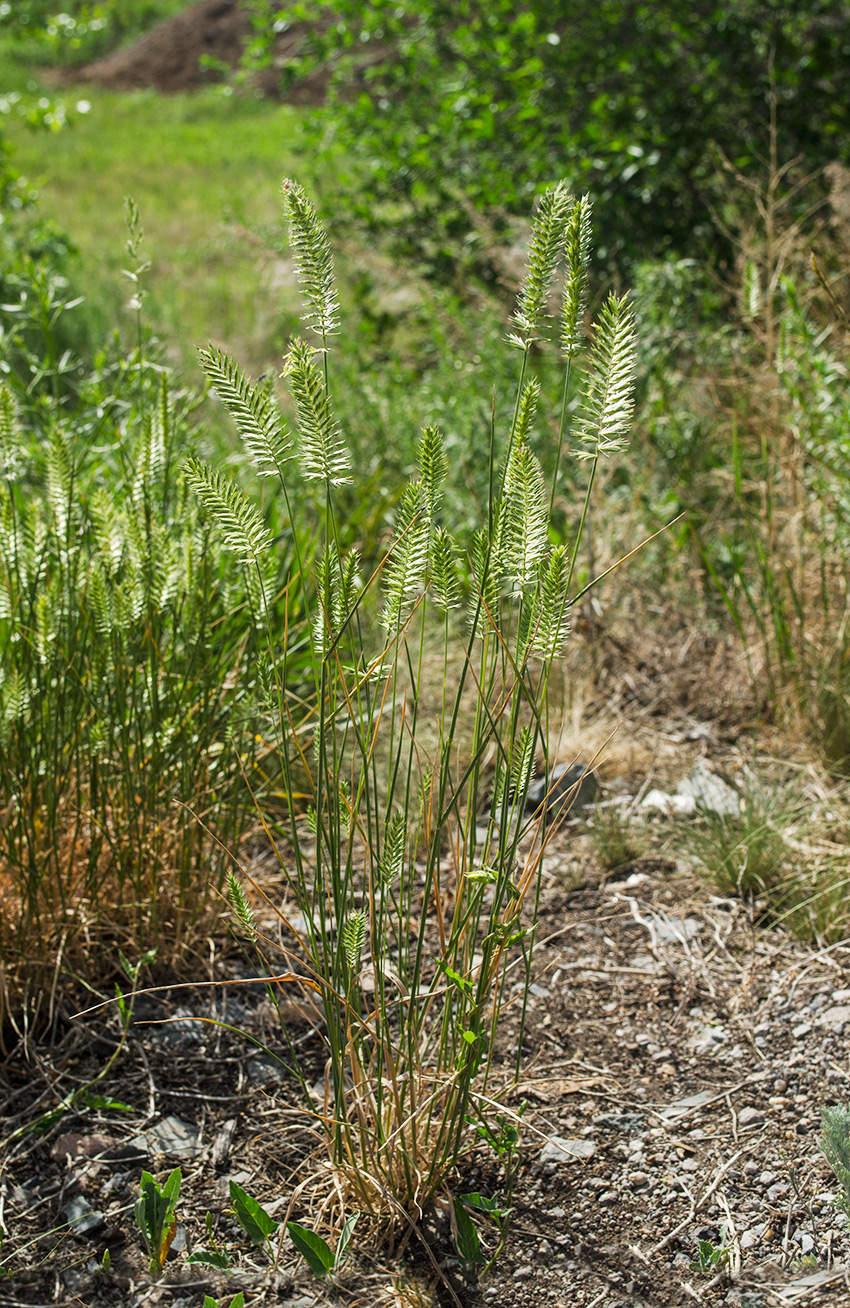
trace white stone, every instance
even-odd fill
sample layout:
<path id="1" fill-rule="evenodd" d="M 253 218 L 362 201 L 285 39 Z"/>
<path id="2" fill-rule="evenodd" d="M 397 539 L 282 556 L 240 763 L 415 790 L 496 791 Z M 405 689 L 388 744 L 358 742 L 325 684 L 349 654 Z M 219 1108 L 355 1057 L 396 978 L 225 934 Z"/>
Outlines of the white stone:
<path id="1" fill-rule="evenodd" d="M 850 1020 L 850 1005 L 833 1005 L 827 1009 L 816 1018 L 815 1024 L 820 1027 L 837 1032 Z"/>
<path id="2" fill-rule="evenodd" d="M 569 1138 L 554 1136 L 548 1140 L 540 1154 L 540 1160 L 544 1162 L 548 1161 L 562 1163 L 591 1158 L 594 1154 L 596 1146 L 593 1140 Z"/>

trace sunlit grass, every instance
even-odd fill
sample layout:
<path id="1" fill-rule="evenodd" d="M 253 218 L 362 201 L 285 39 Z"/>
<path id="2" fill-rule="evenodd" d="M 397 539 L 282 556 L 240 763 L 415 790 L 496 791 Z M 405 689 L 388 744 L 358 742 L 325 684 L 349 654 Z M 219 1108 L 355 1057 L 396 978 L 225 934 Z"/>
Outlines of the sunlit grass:
<path id="1" fill-rule="evenodd" d="M 131 194 L 139 206 L 147 256 L 152 260 L 145 314 L 179 363 L 193 358 L 195 342 L 226 339 L 250 368 L 278 358 L 296 319 L 296 289 L 278 252 L 281 232 L 276 181 L 294 168 L 321 192 L 320 180 L 299 153 L 302 120 L 297 110 L 250 96 L 226 96 L 216 89 L 168 98 L 148 91 L 119 94 L 83 86 L 60 93 L 70 110 L 82 100 L 90 111 L 74 114 L 72 127 L 57 133 L 35 131 L 11 117 L 4 124 L 16 149 L 16 165 L 40 189 L 39 211 L 62 225 L 79 249 L 78 270 L 94 315 L 105 324 L 120 319 L 130 289 L 120 270 L 127 265 L 124 237 L 124 198 Z"/>

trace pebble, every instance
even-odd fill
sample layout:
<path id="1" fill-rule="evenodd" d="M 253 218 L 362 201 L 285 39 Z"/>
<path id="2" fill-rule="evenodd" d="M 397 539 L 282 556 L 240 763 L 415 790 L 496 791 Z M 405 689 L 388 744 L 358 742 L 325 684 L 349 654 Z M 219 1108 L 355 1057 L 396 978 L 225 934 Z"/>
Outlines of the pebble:
<path id="1" fill-rule="evenodd" d="M 793 1037 L 798 1039 L 802 1038 L 810 1033 L 812 1029 L 812 1025 L 807 1022 L 803 1022 L 792 1028 L 791 1033 Z"/>
<path id="2" fill-rule="evenodd" d="M 835 1005 L 826 1009 L 816 1020 L 815 1025 L 840 1034 L 844 1026 L 850 1019 L 850 1005 Z"/>
<path id="3" fill-rule="evenodd" d="M 616 1191 L 608 1190 L 598 1195 L 597 1203 L 601 1206 L 606 1207 L 613 1206 L 619 1202 L 619 1197 Z"/>
<path id="4" fill-rule="evenodd" d="M 637 1113 L 601 1113 L 594 1118 L 594 1126 L 613 1129 L 618 1131 L 631 1132 L 640 1130 L 646 1121 L 645 1115 Z"/>
<path id="5" fill-rule="evenodd" d="M 742 1109 L 738 1116 L 738 1124 L 742 1127 L 752 1127 L 762 1125 L 765 1121 L 765 1115 L 755 1107 L 749 1106 Z"/>
<path id="6" fill-rule="evenodd" d="M 596 1147 L 592 1140 L 568 1138 L 552 1135 L 543 1148 L 540 1155 L 541 1162 L 554 1162 L 558 1163 L 571 1162 L 592 1157 L 595 1153 Z"/>
<path id="7" fill-rule="evenodd" d="M 810 1233 L 798 1230 L 793 1237 L 795 1242 L 799 1244 L 803 1255 L 809 1254 L 813 1251 L 815 1244 L 814 1240 Z"/>
<path id="8" fill-rule="evenodd" d="M 742 1250 L 749 1250 L 755 1247 L 760 1241 L 765 1228 L 765 1223 L 758 1223 L 745 1231 L 741 1237 L 741 1246 Z"/>
<path id="9" fill-rule="evenodd" d="M 514 1271 L 514 1279 L 523 1280 L 532 1278 L 534 1273 L 534 1268 L 530 1265 L 525 1265 L 518 1268 Z"/>
<path id="10" fill-rule="evenodd" d="M 148 1156 L 160 1153 L 187 1158 L 196 1156 L 204 1151 L 205 1146 L 201 1143 L 199 1129 L 182 1121 L 175 1116 L 169 1116 L 130 1139 L 127 1148 L 137 1150 Z"/>
<path id="11" fill-rule="evenodd" d="M 82 1235 L 99 1228 L 104 1223 L 104 1213 L 94 1210 L 83 1196 L 75 1196 L 67 1201 L 61 1208 L 61 1213 L 74 1233 L 78 1235 Z"/>

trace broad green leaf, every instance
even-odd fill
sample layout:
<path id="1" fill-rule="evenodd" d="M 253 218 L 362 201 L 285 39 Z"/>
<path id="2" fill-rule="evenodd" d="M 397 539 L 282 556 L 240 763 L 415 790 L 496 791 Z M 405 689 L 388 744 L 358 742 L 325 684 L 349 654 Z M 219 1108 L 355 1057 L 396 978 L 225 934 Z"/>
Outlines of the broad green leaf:
<path id="1" fill-rule="evenodd" d="M 457 1199 L 453 1203 L 455 1223 L 457 1251 L 463 1261 L 469 1268 L 486 1261 L 481 1249 L 477 1231 L 461 1200 Z"/>
<path id="2" fill-rule="evenodd" d="M 230 1197 L 234 1207 L 235 1216 L 254 1244 L 258 1245 L 269 1239 L 280 1223 L 272 1218 L 260 1204 L 234 1181 L 230 1181 Z"/>
<path id="3" fill-rule="evenodd" d="M 230 1266 L 230 1258 L 225 1251 L 200 1249 L 194 1252 L 187 1258 L 187 1263 L 206 1266 L 220 1270 L 227 1270 Z"/>
<path id="4" fill-rule="evenodd" d="M 290 1221 L 287 1225 L 287 1233 L 298 1251 L 304 1258 L 317 1278 L 325 1277 L 334 1269 L 335 1263 L 334 1256 L 328 1244 L 322 1237 L 297 1223 Z"/>
<path id="5" fill-rule="evenodd" d="M 497 1200 L 488 1198 L 480 1194 L 480 1192 L 471 1192 L 460 1196 L 461 1202 L 486 1214 L 498 1217 L 504 1217 L 507 1213 L 501 1207 Z"/>

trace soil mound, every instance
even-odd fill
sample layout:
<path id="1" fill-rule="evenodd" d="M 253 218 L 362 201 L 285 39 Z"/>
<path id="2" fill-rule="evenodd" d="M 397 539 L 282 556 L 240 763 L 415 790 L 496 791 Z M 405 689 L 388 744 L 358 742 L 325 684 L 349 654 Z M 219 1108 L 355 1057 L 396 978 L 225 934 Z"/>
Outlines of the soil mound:
<path id="1" fill-rule="evenodd" d="M 163 23 L 129 46 L 74 71 L 74 80 L 87 82 L 112 90 L 153 88 L 165 94 L 190 91 L 222 79 L 219 63 L 231 69 L 238 65 L 244 47 L 252 32 L 249 13 L 238 0 L 202 0 Z M 294 22 L 278 36 L 273 67 L 263 71 L 257 78 L 258 85 L 268 94 L 278 94 L 281 71 L 302 46 L 308 33 L 308 25 Z M 318 71 L 294 83 L 285 97 L 291 103 L 318 104 L 323 102 L 329 75 L 327 70 Z"/>

